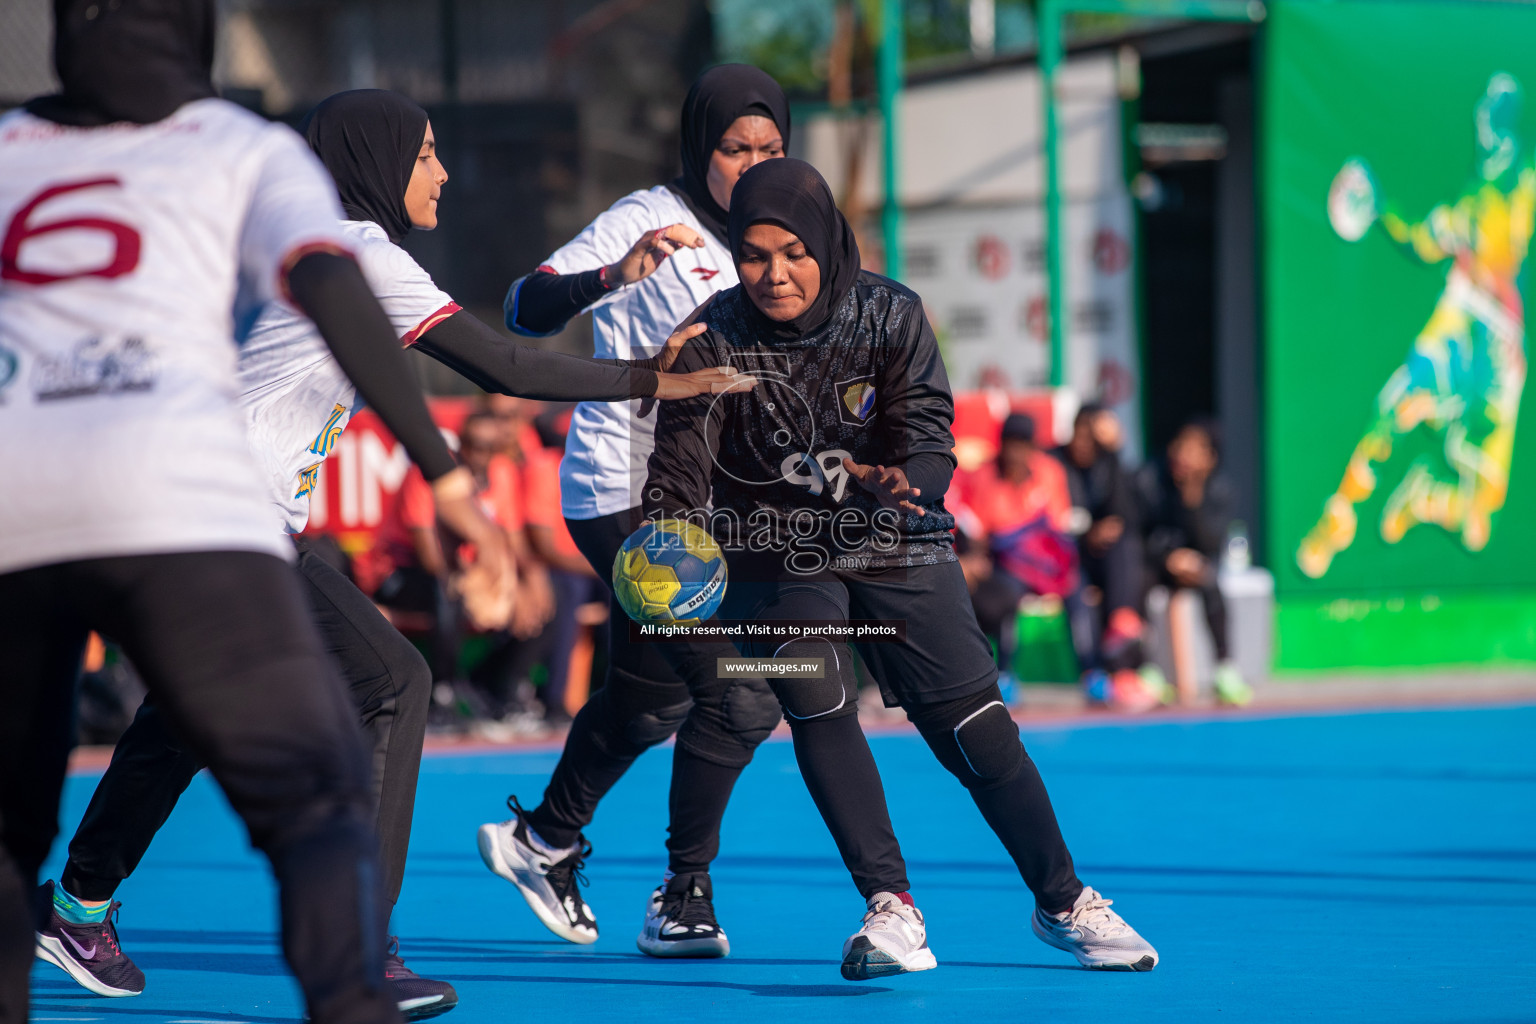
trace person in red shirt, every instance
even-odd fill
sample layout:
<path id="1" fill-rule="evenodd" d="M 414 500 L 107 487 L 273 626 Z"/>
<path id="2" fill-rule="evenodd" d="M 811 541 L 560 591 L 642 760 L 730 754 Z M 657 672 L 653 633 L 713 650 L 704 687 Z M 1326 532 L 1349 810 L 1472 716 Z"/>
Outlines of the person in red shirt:
<path id="1" fill-rule="evenodd" d="M 548 603 L 541 609 L 539 629 L 531 637 L 513 630 L 525 642 L 498 650 L 500 690 L 514 699 L 504 701 L 503 724 L 511 726 L 515 734 L 536 733 L 565 727 L 570 721 L 565 692 L 577 635 L 577 608 L 591 600 L 607 601 L 606 588 L 597 583 L 597 576 L 577 549 L 561 514 L 559 467 L 565 437 L 553 429 L 559 422 L 560 407 L 506 395 L 486 395 L 479 407 L 494 417 L 501 432 L 501 454 L 517 466 L 523 538 L 528 555 L 548 581 Z M 528 679 L 536 662 L 545 665 L 549 679 L 538 695 L 542 709 L 534 707 Z M 597 597 L 588 596 L 595 585 Z"/>
<path id="2" fill-rule="evenodd" d="M 1027 415 L 1016 413 L 1004 420 L 997 459 L 975 470 L 961 479 L 960 493 L 973 539 L 986 544 L 999 568 L 1018 581 L 1025 593 L 1066 595 L 1078 589 L 1077 552 L 1068 535 L 1071 523 L 1072 505 L 1065 472 L 1060 463 L 1035 446 L 1035 422 Z"/>
<path id="3" fill-rule="evenodd" d="M 960 478 L 956 517 L 966 537 L 965 556 L 972 564 L 968 572 L 975 612 L 994 645 L 1005 676 L 1012 656 L 1012 626 L 1020 599 L 1029 594 L 1061 598 L 1066 608 L 1076 650 L 1085 668 L 1092 657 L 1091 621 L 1083 604 L 1078 550 L 1071 535 L 1072 505 L 1066 474 L 1062 464 L 1035 445 L 1036 427 L 1031 417 L 1015 412 L 1003 422 L 997 458 Z M 980 548 L 990 556 L 992 567 L 978 566 Z"/>
<path id="4" fill-rule="evenodd" d="M 451 535 L 437 522 L 429 488 L 418 471 L 409 472 L 397 496 L 393 519 L 380 542 L 395 568 L 373 595 L 380 604 L 398 611 L 431 613 L 432 619 L 433 676 L 441 682 L 455 678 L 462 618 L 452 596 L 454 575 L 474 563 L 474 547 Z M 519 637 L 536 635 L 552 609 L 547 576 L 526 545 L 520 481 L 517 466 L 501 452 L 501 428 L 493 415 L 477 411 L 466 418 L 459 433 L 459 460 L 472 473 L 476 486 L 476 500 L 487 517 L 505 530 L 517 566 L 517 585 L 509 631 Z"/>

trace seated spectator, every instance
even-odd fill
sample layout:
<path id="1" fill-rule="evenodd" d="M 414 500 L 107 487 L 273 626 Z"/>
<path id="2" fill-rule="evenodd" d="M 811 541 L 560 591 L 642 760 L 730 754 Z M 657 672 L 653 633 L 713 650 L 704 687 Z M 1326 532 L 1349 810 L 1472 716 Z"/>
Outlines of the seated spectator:
<path id="1" fill-rule="evenodd" d="M 1142 544 L 1138 529 L 1135 484 L 1122 465 L 1117 450 L 1121 432 L 1114 412 L 1091 402 L 1078 410 L 1069 442 L 1052 452 L 1064 467 L 1072 505 L 1072 532 L 1077 536 L 1080 563 L 1085 581 L 1085 602 L 1092 628 L 1094 650 L 1087 663 L 1092 666 L 1086 682 L 1092 698 L 1104 703 L 1134 704 L 1131 693 L 1114 698 L 1115 691 L 1145 686 L 1160 702 L 1167 683 L 1155 665 L 1145 664 L 1141 607 L 1144 593 Z"/>
<path id="2" fill-rule="evenodd" d="M 473 549 L 445 533 L 436 521 L 430 489 L 414 468 L 407 476 L 396 500 L 396 513 L 380 542 L 395 568 L 374 593 L 375 600 L 389 609 L 429 613 L 432 617 L 432 666 L 436 680 L 449 681 L 455 679 L 463 618 L 453 598 L 455 574 L 473 563 Z M 507 531 L 519 574 L 507 630 L 513 635 L 536 636 L 552 607 L 546 574 L 531 556 L 524 535 L 520 487 L 516 466 L 500 452 L 503 434 L 494 416 L 477 411 L 466 418 L 459 434 L 459 459 L 473 473 L 484 512 Z"/>
<path id="3" fill-rule="evenodd" d="M 1168 588 L 1171 599 L 1183 590 L 1199 594 L 1218 661 L 1213 687 L 1219 702 L 1241 705 L 1251 700 L 1252 693 L 1230 656 L 1225 602 L 1219 587 L 1218 570 L 1230 523 L 1230 487 L 1218 473 L 1219 455 L 1217 431 L 1209 420 L 1192 419 L 1170 441 L 1164 459 L 1143 468 L 1139 483 L 1146 562 L 1152 579 Z M 1170 600 L 1170 632 L 1174 649 L 1175 681 L 1180 700 L 1190 702 L 1198 691 L 1189 644 L 1190 632 L 1174 615 L 1175 602 Z"/>
<path id="4" fill-rule="evenodd" d="M 514 626 L 513 641 L 498 647 L 477 675 L 486 680 L 502 729 L 484 729 L 487 735 L 543 733 L 569 725 L 567 685 L 572 673 L 572 657 L 579 642 L 587 639 L 579 627 L 578 616 L 596 576 L 574 546 L 561 515 L 558 469 L 564 446 L 564 433 L 553 429 L 571 407 L 494 394 L 482 397 L 478 407 L 494 417 L 501 431 L 500 453 L 517 465 L 527 553 L 549 584 L 547 605 L 541 609 L 541 627 L 531 635 Z M 535 667 L 543 666 L 548 676 L 543 686 L 535 694 Z"/>
<path id="5" fill-rule="evenodd" d="M 1077 550 L 1067 530 L 1071 522 L 1071 503 L 1063 465 L 1035 446 L 1035 422 L 1025 414 L 1012 414 L 1003 423 L 997 459 L 959 478 L 957 519 L 970 539 L 989 553 L 995 571 L 983 578 L 977 565 L 970 574 L 979 581 L 973 595 L 979 621 L 985 612 L 988 623 L 998 621 L 999 586 L 1007 589 L 1009 616 L 994 627 L 1001 631 L 992 636 L 1001 660 L 1009 652 L 1002 638 L 1010 629 L 1019 599 L 1028 594 L 1057 596 L 1066 603 L 1076 646 L 1083 653 L 1078 631 L 1084 627 Z"/>

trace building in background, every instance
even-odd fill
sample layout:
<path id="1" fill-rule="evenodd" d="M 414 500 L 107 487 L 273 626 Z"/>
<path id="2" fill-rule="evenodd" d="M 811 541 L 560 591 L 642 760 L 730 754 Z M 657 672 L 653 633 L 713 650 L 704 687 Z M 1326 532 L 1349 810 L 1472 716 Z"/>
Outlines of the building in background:
<path id="1" fill-rule="evenodd" d="M 294 121 L 321 99 L 343 89 L 377 87 L 400 91 L 428 108 L 450 178 L 436 232 L 410 235 L 406 245 L 446 290 L 491 324 L 499 324 L 504 289 L 619 197 L 676 175 L 678 110 L 691 79 L 714 60 L 711 19 L 704 0 L 221 0 L 215 80 L 226 96 L 270 117 Z M 0 109 L 56 87 L 50 66 L 51 0 L 8 0 L 0 6 Z M 590 352 L 589 326 L 582 318 L 548 345 Z M 462 380 L 421 359 L 434 391 L 462 389 Z"/>
<path id="2" fill-rule="evenodd" d="M 1039 74 L 1030 63 L 992 62 L 914 81 L 902 92 L 899 113 L 901 204 L 904 214 L 905 281 L 923 296 L 955 388 L 1042 389 L 1051 382 L 1046 290 Z M 1141 452 L 1140 374 L 1133 252 L 1132 200 L 1124 165 L 1118 58 L 1113 50 L 1076 57 L 1063 76 L 1066 257 L 1071 267 L 1066 380 L 1076 399 L 1103 398 L 1119 412 L 1128 429 L 1131 452 Z M 809 117 L 798 142 L 807 158 L 823 170 L 845 207 L 875 212 L 884 201 L 880 169 L 880 125 L 829 112 Z M 1070 421 L 1076 403 L 1063 403 L 1060 415 Z"/>
<path id="3" fill-rule="evenodd" d="M 1525 261 L 1536 212 L 1535 6 L 1496 0 L 1280 0 L 1239 6 L 1255 21 L 1219 24 L 1152 22 L 1110 12 L 1078 16 L 1058 90 L 1063 149 L 1066 394 L 1041 394 L 1050 377 L 1043 252 L 1041 106 L 1032 6 L 1020 0 L 905 0 L 908 76 L 897 102 L 906 279 L 927 300 L 957 388 L 1033 389 L 1058 419 L 1082 398 L 1109 399 L 1154 455 L 1190 414 L 1214 413 L 1251 551 L 1274 575 L 1277 668 L 1536 662 L 1536 454 L 1519 422 L 1526 395 Z M 430 108 L 451 177 L 439 229 L 408 244 L 450 292 L 495 324 L 504 287 L 619 196 L 675 174 L 677 110 L 691 77 L 716 58 L 760 61 L 798 96 L 795 150 L 821 167 L 859 230 L 871 266 L 882 264 L 880 126 L 874 107 L 873 0 L 540 0 L 224 0 L 217 77 L 230 96 L 275 117 L 295 117 L 331 91 L 368 85 L 402 90 Z M 0 3 L 0 107 L 48 90 L 49 0 Z M 585 319 L 554 343 L 582 351 Z"/>

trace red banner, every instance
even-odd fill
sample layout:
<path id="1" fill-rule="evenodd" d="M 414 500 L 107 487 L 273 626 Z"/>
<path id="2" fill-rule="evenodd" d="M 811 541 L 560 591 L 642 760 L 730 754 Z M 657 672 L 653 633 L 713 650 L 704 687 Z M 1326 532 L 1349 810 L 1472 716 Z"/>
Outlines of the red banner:
<path id="1" fill-rule="evenodd" d="M 396 496 L 411 465 L 405 452 L 371 411 L 365 410 L 354 416 L 323 467 L 314 497 L 307 532 L 331 533 L 348 553 L 354 556 L 373 547 L 376 537 L 393 516 Z M 1010 412 L 1023 412 L 1035 418 L 1038 444 L 1047 448 L 1059 442 L 1055 428 L 1058 399 L 1048 392 L 1008 392 L 994 391 L 961 392 L 955 396 L 956 414 L 954 425 L 957 458 L 962 469 L 972 469 L 995 456 L 1002 421 Z M 429 398 L 430 412 L 456 451 L 458 429 L 471 409 L 473 400 L 461 398 Z"/>

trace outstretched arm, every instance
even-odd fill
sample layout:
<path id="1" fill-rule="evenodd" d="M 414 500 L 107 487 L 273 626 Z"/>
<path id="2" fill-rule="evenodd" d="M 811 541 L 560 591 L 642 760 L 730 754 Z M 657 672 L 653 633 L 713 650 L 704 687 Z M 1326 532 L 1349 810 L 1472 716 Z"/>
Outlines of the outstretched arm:
<path id="1" fill-rule="evenodd" d="M 682 248 L 702 248 L 705 244 L 703 238 L 686 225 L 675 224 L 643 232 L 618 261 L 580 272 L 561 274 L 546 266 L 515 281 L 510 288 L 504 303 L 505 322 L 509 330 L 527 336 L 546 336 L 560 331 L 568 321 L 612 291 L 647 278 L 669 257 Z"/>
<path id="2" fill-rule="evenodd" d="M 287 287 L 297 307 L 310 317 L 341 368 L 402 444 L 432 486 L 439 519 L 476 544 L 493 575 L 500 577 L 512 571 L 507 553 L 496 528 L 474 502 L 475 484 L 467 470 L 456 465 L 430 415 L 389 322 L 357 264 L 350 258 L 327 252 L 313 252 L 298 259 L 286 274 Z"/>
<path id="3" fill-rule="evenodd" d="M 547 401 L 619 401 L 635 398 L 655 398 L 666 401 L 713 393 L 752 383 L 725 368 L 707 367 L 685 374 L 667 372 L 682 345 L 704 329 L 700 326 L 674 333 L 661 353 L 648 359 L 622 360 L 592 359 L 538 349 L 506 338 L 461 309 L 423 335 L 414 346 L 487 391 Z"/>
<path id="4" fill-rule="evenodd" d="M 654 518 L 657 513 L 671 517 L 681 517 L 706 508 L 710 499 L 713 464 L 712 451 L 718 451 L 718 444 L 729 399 L 714 401 L 708 395 L 662 404 L 658 410 L 654 449 L 648 461 L 648 476 L 643 495 L 642 507 L 646 515 Z M 714 359 L 714 347 L 707 336 L 700 336 L 697 344 L 684 347 L 676 358 L 675 368 L 684 371 L 703 367 Z M 678 329 L 680 333 L 698 325 L 702 307 Z"/>
<path id="5" fill-rule="evenodd" d="M 1451 241 L 1454 237 L 1454 219 L 1458 212 L 1455 207 L 1439 204 L 1421 221 L 1411 222 L 1402 217 L 1392 205 L 1386 206 L 1377 220 L 1390 239 L 1411 256 L 1428 265 L 1436 264 L 1454 256 L 1454 246 Z"/>
<path id="6" fill-rule="evenodd" d="M 1466 213 L 1459 208 L 1470 197 L 1464 197 L 1454 205 L 1441 204 L 1436 206 L 1420 221 L 1412 221 L 1403 216 L 1394 205 L 1383 200 L 1380 187 L 1370 166 L 1361 158 L 1351 158 L 1345 162 L 1333 179 L 1327 201 L 1329 220 L 1336 233 L 1346 241 L 1355 242 L 1362 238 L 1373 224 L 1379 225 L 1389 238 L 1412 257 L 1431 266 L 1455 255 L 1457 234 L 1455 222 L 1457 216 Z"/>
<path id="7" fill-rule="evenodd" d="M 655 396 L 657 388 L 657 374 L 649 369 L 635 368 L 613 360 L 596 360 L 543 350 L 507 339 L 466 311 L 457 311 L 423 335 L 413 346 L 488 391 L 547 401 L 611 401 Z"/>

